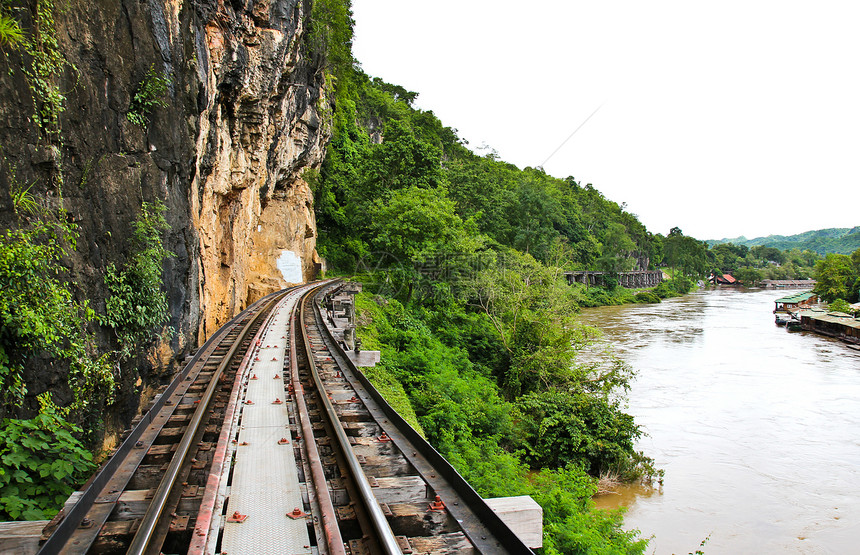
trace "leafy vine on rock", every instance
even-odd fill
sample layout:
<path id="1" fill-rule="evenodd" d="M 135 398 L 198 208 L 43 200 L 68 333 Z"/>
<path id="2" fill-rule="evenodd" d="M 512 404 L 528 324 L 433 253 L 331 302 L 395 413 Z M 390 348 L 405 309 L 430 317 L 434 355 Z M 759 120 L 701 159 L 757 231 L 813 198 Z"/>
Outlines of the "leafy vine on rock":
<path id="1" fill-rule="evenodd" d="M 69 384 L 75 397 L 71 410 L 86 410 L 98 399 L 109 400 L 113 394 L 114 382 L 107 358 L 96 356 L 94 342 L 85 325 L 96 316 L 86 303 L 77 302 L 65 281 L 61 279 L 64 269 L 60 263 L 61 258 L 74 249 L 78 228 L 60 218 L 56 220 L 47 212 L 29 222 L 22 222 L 21 228 L 6 230 L 0 236 L 0 386 L 3 409 L 21 406 L 28 389 L 22 375 L 27 361 L 40 354 L 67 361 L 69 365 Z"/>
<path id="2" fill-rule="evenodd" d="M 126 116 L 129 121 L 141 127 L 145 127 L 147 117 L 155 107 L 167 107 L 167 102 L 163 99 L 172 80 L 164 74 L 156 71 L 151 65 L 133 98 Z"/>
<path id="3" fill-rule="evenodd" d="M 160 235 L 169 228 L 164 216 L 166 209 L 162 201 L 152 204 L 143 202 L 140 215 L 134 224 L 131 251 L 124 266 L 120 269 L 112 263 L 108 265 L 104 280 L 109 292 L 106 304 L 107 312 L 102 318 L 102 322 L 113 327 L 119 340 L 121 357 L 128 358 L 134 349 L 143 345 L 153 337 L 156 329 L 167 321 L 168 315 L 168 303 L 165 293 L 161 290 L 162 278 L 162 265 L 165 259 L 174 255 L 164 248 Z"/>

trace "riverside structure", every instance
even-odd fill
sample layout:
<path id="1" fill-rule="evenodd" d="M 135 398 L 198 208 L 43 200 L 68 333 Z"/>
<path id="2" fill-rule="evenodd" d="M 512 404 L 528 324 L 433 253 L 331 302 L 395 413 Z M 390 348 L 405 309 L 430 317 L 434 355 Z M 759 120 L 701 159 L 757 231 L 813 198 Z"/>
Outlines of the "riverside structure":
<path id="1" fill-rule="evenodd" d="M 656 287 L 663 279 L 663 271 L 633 271 L 629 272 L 617 272 L 619 285 L 628 288 L 637 288 Z M 604 284 L 604 278 L 608 272 L 598 271 L 572 271 L 564 274 L 567 279 L 569 284 L 578 283 L 583 283 L 589 286 L 593 285 L 598 286 Z"/>

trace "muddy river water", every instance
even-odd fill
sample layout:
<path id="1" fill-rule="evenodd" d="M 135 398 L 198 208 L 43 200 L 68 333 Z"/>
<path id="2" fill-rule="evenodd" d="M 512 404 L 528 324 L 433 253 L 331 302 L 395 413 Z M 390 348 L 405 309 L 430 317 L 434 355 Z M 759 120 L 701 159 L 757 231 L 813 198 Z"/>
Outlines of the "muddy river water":
<path id="1" fill-rule="evenodd" d="M 747 291 L 724 290 L 698 292 L 659 304 L 587 309 L 580 319 L 601 329 L 618 354 L 638 372 L 629 395 L 629 411 L 649 435 L 637 443 L 665 472 L 664 486 L 654 491 L 631 487 L 598 500 L 600 507 L 626 506 L 625 528 L 639 529 L 644 537 L 654 536 L 646 553 L 694 553 L 705 538 L 704 553 L 860 553 L 860 353 L 838 341 L 806 332 L 789 332 L 773 324 L 773 300 L 797 291 Z"/>

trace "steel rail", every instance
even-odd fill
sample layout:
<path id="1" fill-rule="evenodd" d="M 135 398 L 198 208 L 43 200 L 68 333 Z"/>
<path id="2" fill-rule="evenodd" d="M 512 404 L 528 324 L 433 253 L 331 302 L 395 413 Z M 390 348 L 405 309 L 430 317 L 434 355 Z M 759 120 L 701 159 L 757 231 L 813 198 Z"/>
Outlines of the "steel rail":
<path id="1" fill-rule="evenodd" d="M 313 427 L 310 420 L 299 377 L 297 357 L 297 349 L 301 311 L 299 307 L 301 300 L 293 307 L 291 316 L 290 337 L 290 360 L 291 378 L 304 440 L 307 461 L 311 471 L 311 476 L 317 496 L 317 502 L 329 552 L 332 555 L 345 555 L 346 551 L 339 527 L 335 510 L 328 487 L 318 450 L 315 442 Z M 308 360 L 312 363 L 313 357 L 312 351 L 306 350 Z"/>
<path id="2" fill-rule="evenodd" d="M 219 386 L 219 380 L 223 372 L 230 364 L 234 355 L 253 326 L 273 305 L 276 301 L 277 297 L 268 302 L 265 309 L 260 310 L 244 327 L 223 358 L 217 369 L 213 374 L 207 387 L 180 443 L 158 487 L 133 539 L 126 554 L 135 555 L 144 555 L 149 546 L 168 500 L 169 495 L 175 486 L 181 467 L 185 464 L 191 445 L 194 440 L 204 416 L 208 414 L 210 404 L 216 390 Z M 286 293 L 281 292 L 281 297 Z"/>
<path id="3" fill-rule="evenodd" d="M 446 459 L 407 423 L 397 411 L 393 409 L 365 375 L 346 354 L 329 329 L 314 302 L 316 321 L 333 359 L 340 367 L 345 378 L 355 387 L 359 384 L 378 406 L 389 422 L 383 428 L 391 426 L 387 434 L 394 439 L 399 433 L 411 445 L 408 450 L 400 449 L 408 461 L 418 469 L 419 463 L 415 455 L 421 455 L 437 477 L 428 481 L 428 476 L 422 475 L 429 485 L 442 479 L 463 502 L 458 506 L 447 505 L 447 509 L 458 522 L 466 535 L 480 553 L 507 553 L 519 555 L 534 555 L 534 551 L 526 545 L 518 535 L 488 506 L 486 502 Z M 483 537 L 468 525 L 475 518 L 489 533 L 488 537 Z M 463 510 L 467 508 L 475 516 L 470 518 Z M 490 535 L 497 541 L 497 545 L 490 541 Z"/>
<path id="4" fill-rule="evenodd" d="M 315 294 L 325 286 L 320 286 L 307 294 L 301 299 L 299 323 L 304 331 L 303 335 L 306 352 L 308 353 L 308 364 L 318 392 L 346 463 L 359 492 L 360 500 L 366 510 L 376 534 L 380 549 L 387 555 L 401 555 L 402 551 L 392 530 L 390 525 L 372 491 L 371 486 L 354 452 L 337 414 L 325 391 L 325 387 L 314 363 L 310 341 L 306 330 L 305 317 L 305 308 L 308 301 L 313 303 Z M 318 315 L 314 312 L 315 323 Z"/>
<path id="5" fill-rule="evenodd" d="M 53 555 L 61 552 L 65 553 L 71 549 L 66 545 L 76 532 L 80 530 L 84 519 L 111 482 L 121 471 L 129 454 L 133 453 L 140 438 L 147 430 L 173 394 L 186 379 L 191 375 L 193 370 L 203 357 L 208 355 L 215 345 L 224 339 L 233 327 L 277 293 L 273 293 L 259 300 L 237 315 L 209 337 L 195 353 L 183 369 L 155 400 L 150 408 L 112 456 L 91 480 L 81 496 L 39 550 L 37 555 Z M 75 546 L 74 553 L 84 553 L 94 538 Z M 111 493 L 112 498 L 118 499 L 118 494 Z M 117 485 L 118 489 L 123 489 L 125 485 Z"/>

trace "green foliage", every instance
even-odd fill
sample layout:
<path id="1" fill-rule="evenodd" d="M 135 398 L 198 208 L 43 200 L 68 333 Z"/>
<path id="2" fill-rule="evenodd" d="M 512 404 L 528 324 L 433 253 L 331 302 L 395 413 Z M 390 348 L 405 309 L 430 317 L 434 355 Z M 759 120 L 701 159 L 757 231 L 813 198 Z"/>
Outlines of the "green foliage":
<path id="1" fill-rule="evenodd" d="M 600 286 L 591 286 L 587 287 L 583 284 L 574 284 L 573 287 L 576 288 L 578 296 L 577 301 L 580 307 L 612 306 L 638 302 L 633 292 L 625 288 L 616 286 L 611 288 Z"/>
<path id="2" fill-rule="evenodd" d="M 57 36 L 55 18 L 55 0 L 37 0 L 30 4 L 33 18 L 33 30 L 23 43 L 24 50 L 31 58 L 31 63 L 24 70 L 32 95 L 35 107 L 33 120 L 46 134 L 50 140 L 59 141 L 60 130 L 59 119 L 65 108 L 65 96 L 60 87 L 60 79 L 66 67 L 76 68 L 68 62 L 60 51 Z"/>
<path id="3" fill-rule="evenodd" d="M 384 200 L 380 199 L 373 204 L 369 214 L 371 222 L 369 229 L 372 237 L 371 241 L 374 248 L 391 254 L 402 262 L 410 263 L 423 261 L 430 256 L 445 252 L 472 253 L 480 246 L 480 240 L 476 236 L 473 222 L 465 222 L 456 214 L 454 202 L 449 200 L 444 189 L 424 189 L 414 186 L 391 191 Z"/>
<path id="4" fill-rule="evenodd" d="M 349 0 L 314 0 L 312 4 L 307 40 L 312 55 L 323 61 L 327 71 L 338 78 L 352 65 L 353 61 L 351 49 L 353 33 L 353 23 L 351 9 Z"/>
<path id="5" fill-rule="evenodd" d="M 663 239 L 664 260 L 673 270 L 673 275 L 681 274 L 692 277 L 702 277 L 714 266 L 715 256 L 709 251 L 707 243 L 684 235 L 679 228 L 675 227 L 670 230 L 669 235 Z"/>
<path id="6" fill-rule="evenodd" d="M 817 261 L 815 265 L 814 276 L 817 283 L 814 290 L 825 301 L 832 302 L 838 299 L 845 299 L 850 302 L 857 302 L 860 294 L 860 248 L 850 255 L 852 256 L 831 253 L 826 255 L 824 259 Z"/>
<path id="7" fill-rule="evenodd" d="M 790 236 L 773 235 L 751 239 L 747 239 L 743 237 L 721 241 L 749 247 L 761 246 L 772 247 L 786 251 L 793 250 L 803 251 L 808 250 L 822 256 L 830 253 L 843 254 L 847 255 L 860 248 L 860 225 L 853 228 L 830 228 L 810 231 Z M 713 245 L 720 244 L 716 241 L 708 241 Z"/>
<path id="8" fill-rule="evenodd" d="M 642 291 L 635 294 L 635 302 L 643 304 L 651 304 L 660 303 L 661 301 L 660 297 L 652 291 Z"/>
<path id="9" fill-rule="evenodd" d="M 640 554 L 645 552 L 648 541 L 638 538 L 639 531 L 626 531 L 621 528 L 623 514 L 622 510 L 610 511 L 596 510 L 591 498 L 597 492 L 594 482 L 573 465 L 555 470 L 543 470 L 533 477 L 533 488 L 530 494 L 542 506 L 544 513 L 544 546 L 542 552 L 546 555 L 577 554 L 601 555 Z"/>
<path id="10" fill-rule="evenodd" d="M 527 449 L 526 459 L 531 466 L 556 468 L 574 463 L 593 475 L 597 475 L 626 466 L 634 449 L 632 442 L 642 434 L 639 427 L 634 424 L 632 416 L 623 412 L 618 403 L 601 396 L 573 391 L 550 390 L 533 392 L 519 398 L 516 403 Z"/>
<path id="11" fill-rule="evenodd" d="M 375 366 L 362 369 L 366 376 L 392 407 L 421 435 L 425 436 L 408 396 L 400 381 L 396 377 L 385 361 L 380 363 Z M 356 300 L 357 304 L 356 308 L 360 311 L 366 324 L 364 329 L 368 332 L 362 335 L 362 345 L 364 349 L 375 350 L 382 349 L 384 346 L 376 336 L 377 328 L 372 326 L 374 317 L 384 319 L 378 305 L 370 300 L 366 295 L 359 295 Z"/>
<path id="12" fill-rule="evenodd" d="M 647 268 L 649 257 L 659 252 L 659 238 L 649 234 L 637 219 L 589 185 L 581 186 L 573 178 L 557 179 L 536 168 L 519 169 L 492 156 L 478 156 L 466 149 L 454 130 L 441 124 L 433 113 L 410 107 L 416 94 L 353 69 L 338 79 L 338 99 L 333 119 L 333 137 L 323 167 L 313 186 L 320 237 L 318 248 L 333 267 L 350 272 L 369 250 L 371 242 L 378 236 L 368 215 L 376 202 L 386 202 L 392 192 L 413 188 L 435 190 L 439 199 L 453 201 L 454 213 L 464 222 L 474 222 L 478 234 L 487 236 L 498 244 L 528 253 L 543 263 L 551 258 L 554 245 L 560 238 L 570 245 L 568 258 L 559 265 L 566 267 L 591 267 L 602 253 L 618 269 L 628 269 L 641 262 Z"/>
<path id="13" fill-rule="evenodd" d="M 396 120 L 391 120 L 384 126 L 384 139 L 382 143 L 371 148 L 369 157 L 365 162 L 364 169 L 366 173 L 359 193 L 366 199 L 375 199 L 387 192 L 410 187 L 433 188 L 442 184 L 441 151 L 437 147 L 421 140 L 406 123 Z"/>
<path id="14" fill-rule="evenodd" d="M 734 271 L 732 275 L 744 285 L 748 287 L 752 287 L 757 286 L 764 278 L 765 280 L 764 274 L 761 270 L 751 267 L 742 267 Z"/>
<path id="15" fill-rule="evenodd" d="M 621 518 L 595 511 L 588 500 L 595 486 L 584 468 L 596 474 L 603 469 L 641 468 L 649 460 L 632 449 L 638 428 L 620 406 L 632 373 L 616 359 L 593 365 L 575 363 L 577 350 L 594 338 L 594 331 L 577 324 L 574 315 L 588 293 L 565 283 L 564 270 L 593 267 L 600 259 L 615 271 L 637 267 L 645 269 L 663 256 L 663 238 L 649 234 L 637 218 L 590 186 L 549 176 L 540 168 L 519 169 L 490 155 L 480 157 L 467 149 L 454 130 L 441 124 L 433 113 L 412 108 L 416 93 L 369 77 L 353 66 L 338 75 L 332 139 L 320 172 L 305 173 L 314 193 L 319 234 L 318 249 L 336 271 L 361 273 L 365 287 L 357 302 L 362 344 L 382 351 L 382 363 L 367 374 L 389 394 L 402 412 L 413 413 L 429 441 L 485 496 L 546 493 L 543 504 L 558 503 L 547 522 L 549 552 L 596 552 L 641 552 L 645 545 L 620 529 Z M 557 466 L 538 487 L 531 483 L 532 464 Z M 331 44 L 325 35 L 338 26 L 325 24 L 312 36 L 311 45 Z M 633 293 L 618 286 L 606 294 L 632 303 Z M 560 503 L 557 488 L 570 488 Z"/>
<path id="16" fill-rule="evenodd" d="M 60 86 L 67 67 L 76 72 L 76 67 L 65 58 L 59 48 L 55 18 L 55 13 L 65 8 L 56 8 L 54 0 L 35 0 L 16 8 L 10 0 L 3 0 L 0 4 L 0 49 L 8 46 L 22 56 L 13 59 L 21 65 L 21 70 L 26 79 L 33 103 L 32 122 L 40 129 L 45 144 L 41 147 L 48 149 L 53 161 L 53 183 L 56 187 L 58 197 L 62 199 L 63 178 L 60 127 L 60 118 L 65 109 L 65 95 Z M 20 216 L 23 211 L 35 216 L 36 208 L 26 203 L 29 199 L 29 186 L 12 191 L 15 212 Z M 16 17 L 30 24 L 31 29 L 26 29 Z"/>
<path id="17" fill-rule="evenodd" d="M 12 205 L 13 211 L 18 218 L 32 217 L 40 215 L 43 210 L 31 191 L 36 182 L 24 184 L 18 181 L 16 174 L 16 168 L 3 155 L 2 160 L 2 167 L 7 170 L 9 183 L 10 183 L 9 194 Z"/>
<path id="18" fill-rule="evenodd" d="M 124 266 L 118 269 L 112 262 L 106 269 L 105 280 L 109 293 L 106 303 L 106 313 L 102 318 L 102 322 L 113 327 L 118 337 L 122 356 L 129 356 L 133 350 L 152 339 L 158 327 L 165 323 L 168 318 L 168 306 L 166 294 L 161 290 L 163 262 L 173 254 L 163 248 L 161 234 L 169 227 L 164 217 L 165 205 L 159 200 L 156 204 L 143 203 L 140 214 L 134 225 L 131 248 Z"/>
<path id="19" fill-rule="evenodd" d="M 109 399 L 115 385 L 106 358 L 96 356 L 92 337 L 86 332 L 86 323 L 95 316 L 86 303 L 78 303 L 61 276 L 64 271 L 59 261 L 75 246 L 76 230 L 71 224 L 53 221 L 46 215 L 23 228 L 4 231 L 0 243 L 0 384 L 3 405 L 20 406 L 27 389 L 23 376 L 24 365 L 33 357 L 46 356 L 67 361 L 70 366 L 70 385 L 75 395 L 74 409 L 86 409 L 95 401 Z"/>
<path id="20" fill-rule="evenodd" d="M 17 48 L 23 45 L 26 39 L 25 35 L 19 24 L 9 12 L 8 14 L 5 4 L 0 4 L 0 48 L 6 47 Z"/>
<path id="21" fill-rule="evenodd" d="M 570 375 L 570 367 L 576 347 L 587 339 L 588 331 L 576 323 L 574 316 L 577 306 L 575 292 L 563 279 L 563 270 L 559 267 L 542 265 L 529 255 L 513 251 L 504 256 L 486 260 L 484 269 L 462 284 L 469 305 L 485 314 L 496 330 L 511 361 L 501 380 L 507 396 L 511 398 L 532 390 L 542 388 L 548 384 L 564 382 Z"/>
<path id="22" fill-rule="evenodd" d="M 642 553 L 647 543 L 637 538 L 638 533 L 622 531 L 621 513 L 596 510 L 591 498 L 596 491 L 595 482 L 579 465 L 612 466 L 622 460 L 625 447 L 631 445 L 633 436 L 623 437 L 625 431 L 639 434 L 631 418 L 603 400 L 626 379 L 616 372 L 579 366 L 567 377 L 581 384 L 571 396 L 556 388 L 547 394 L 535 391 L 515 402 L 506 401 L 491 377 L 503 375 L 510 362 L 496 329 L 485 312 L 474 312 L 455 302 L 432 308 L 414 303 L 407 305 L 364 292 L 358 295 L 356 305 L 362 344 L 381 350 L 385 381 L 397 378 L 428 439 L 483 497 L 531 495 L 544 507 L 545 553 Z M 535 462 L 538 453 L 554 454 L 559 468 L 532 472 L 527 462 Z M 577 435 L 563 433 L 567 420 L 578 417 L 590 423 L 578 429 Z M 550 436 L 568 437 L 557 454 L 551 444 Z M 531 404 L 553 408 L 538 415 L 531 410 Z M 594 420 L 601 420 L 596 430 L 585 429 Z M 382 390 L 390 389 L 390 383 L 383 383 Z M 542 427 L 547 431 L 538 438 Z"/>
<path id="23" fill-rule="evenodd" d="M 672 279 L 663 281 L 656 287 L 652 291 L 652 293 L 662 299 L 676 297 L 684 295 L 690 292 L 695 285 L 691 279 L 681 275 L 679 275 Z"/>
<path id="24" fill-rule="evenodd" d="M 91 455 L 75 436 L 81 434 L 82 430 L 66 421 L 47 393 L 40 397 L 41 410 L 37 416 L 29 420 L 4 419 L 0 428 L 0 520 L 40 520 L 52 518 L 81 480 L 95 468 Z"/>
<path id="25" fill-rule="evenodd" d="M 634 249 L 635 245 L 628 235 L 624 225 L 617 222 L 613 222 L 607 228 L 601 248 L 601 256 L 597 261 L 597 269 L 608 272 L 615 272 L 628 271 L 632 270 L 635 262 L 629 255 Z"/>
<path id="26" fill-rule="evenodd" d="M 850 305 L 846 300 L 840 298 L 832 301 L 828 306 L 828 310 L 832 312 L 839 312 L 846 313 L 850 314 L 852 312 Z"/>
<path id="27" fill-rule="evenodd" d="M 126 116 L 128 120 L 138 126 L 145 127 L 148 115 L 157 107 L 166 107 L 168 104 L 164 98 L 167 93 L 171 80 L 166 74 L 156 71 L 152 64 L 140 84 L 131 102 Z"/>
<path id="28" fill-rule="evenodd" d="M 17 182 L 13 179 L 13 183 L 10 189 L 10 195 L 13 205 L 13 209 L 16 215 L 20 216 L 29 215 L 35 215 L 39 212 L 40 208 L 35 198 L 30 191 L 34 183 L 29 184 L 25 187 L 21 184 Z"/>

